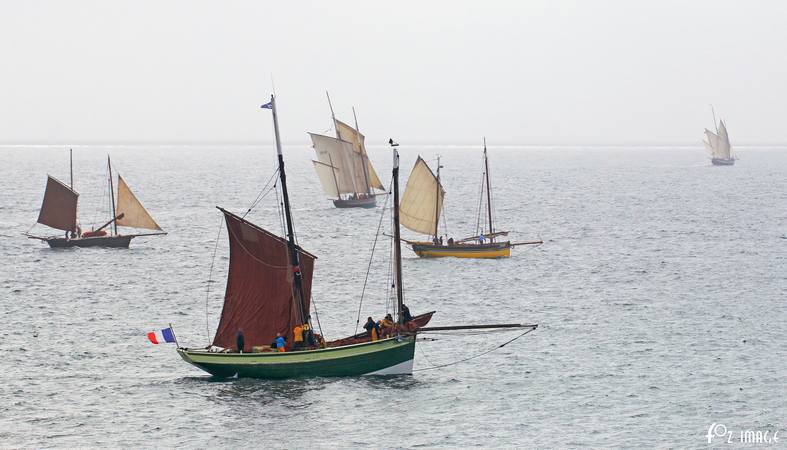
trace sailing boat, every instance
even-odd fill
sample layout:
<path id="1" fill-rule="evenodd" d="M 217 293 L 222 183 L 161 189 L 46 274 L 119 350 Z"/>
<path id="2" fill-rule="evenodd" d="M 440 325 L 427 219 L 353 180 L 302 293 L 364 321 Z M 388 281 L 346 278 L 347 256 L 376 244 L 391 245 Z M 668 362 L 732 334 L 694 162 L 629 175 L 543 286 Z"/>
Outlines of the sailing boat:
<path id="1" fill-rule="evenodd" d="M 247 377 L 271 379 L 307 376 L 352 376 L 368 374 L 404 374 L 412 371 L 417 330 L 428 322 L 432 312 L 412 319 L 403 304 L 401 254 L 397 239 L 395 247 L 396 271 L 394 281 L 397 299 L 397 320 L 387 337 L 375 341 L 359 335 L 327 343 L 313 331 L 310 309 L 310 297 L 315 256 L 297 245 L 287 187 L 284 162 L 280 140 L 276 103 L 273 94 L 270 102 L 262 106 L 272 110 L 287 233 L 287 238 L 280 237 L 222 208 L 229 238 L 230 262 L 224 303 L 221 317 L 212 345 L 202 349 L 178 347 L 177 351 L 184 360 L 217 377 Z M 271 351 L 269 344 L 280 335 L 286 336 L 286 351 Z M 398 155 L 394 155 L 394 198 L 398 201 Z M 302 334 L 304 346 L 296 349 L 294 345 L 296 331 Z M 398 208 L 394 209 L 395 230 L 398 238 Z"/>
<path id="2" fill-rule="evenodd" d="M 77 219 L 77 207 L 79 194 L 73 189 L 73 163 L 72 152 L 70 152 L 71 180 L 68 186 L 49 174 L 42 204 L 37 222 L 65 232 L 65 237 L 50 236 L 44 237 L 27 234 L 29 238 L 43 241 L 53 248 L 78 247 L 104 247 L 127 248 L 134 237 L 166 234 L 142 205 L 130 189 L 124 179 L 118 173 L 117 178 L 118 193 L 116 203 L 113 185 L 112 168 L 109 156 L 107 158 L 109 193 L 111 201 L 111 219 L 98 228 L 83 233 Z M 158 232 L 141 234 L 119 234 L 117 226 L 154 230 Z M 109 226 L 110 233 L 103 231 Z"/>
<path id="3" fill-rule="evenodd" d="M 328 196 L 334 198 L 333 203 L 337 208 L 348 208 L 355 207 L 372 208 L 376 206 L 375 190 L 383 191 L 385 190 L 371 163 L 365 148 L 365 137 L 359 130 L 354 107 L 353 112 L 355 123 L 355 128 L 335 118 L 329 95 L 328 100 L 337 137 L 326 136 L 309 132 L 318 160 L 313 162 L 316 171 L 325 192 Z"/>
<path id="4" fill-rule="evenodd" d="M 731 146 L 725 122 L 721 118 L 717 127 L 716 125 L 716 134 L 706 128 L 705 133 L 707 139 L 702 142 L 711 154 L 711 161 L 713 165 L 728 166 L 734 165 L 735 158 L 731 153 Z M 714 126 L 716 123 L 715 112 L 711 104 L 713 114 Z"/>
<path id="5" fill-rule="evenodd" d="M 542 241 L 519 242 L 501 241 L 496 242 L 496 238 L 508 235 L 509 231 L 495 231 L 492 219 L 492 200 L 486 142 L 484 137 L 484 180 L 481 192 L 481 201 L 486 200 L 488 222 L 486 231 L 479 228 L 477 235 L 457 240 L 449 239 L 445 244 L 438 230 L 445 192 L 440 182 L 440 160 L 438 156 L 437 175 L 433 173 L 425 161 L 419 156 L 408 179 L 401 205 L 402 225 L 413 231 L 429 235 L 432 241 L 406 241 L 417 255 L 421 257 L 495 258 L 509 257 L 511 248 L 518 245 L 541 244 Z"/>

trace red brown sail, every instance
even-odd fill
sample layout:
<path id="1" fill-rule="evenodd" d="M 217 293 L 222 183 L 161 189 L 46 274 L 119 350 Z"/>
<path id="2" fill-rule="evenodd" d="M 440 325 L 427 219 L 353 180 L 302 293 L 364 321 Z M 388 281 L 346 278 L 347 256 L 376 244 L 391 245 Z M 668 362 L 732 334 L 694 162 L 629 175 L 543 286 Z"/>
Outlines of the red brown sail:
<path id="1" fill-rule="evenodd" d="M 37 222 L 54 228 L 66 231 L 70 231 L 76 229 L 77 211 L 77 203 L 79 194 L 52 176 L 48 176 L 47 184 L 43 201 Z"/>
<path id="2" fill-rule="evenodd" d="M 302 323 L 293 294 L 293 268 L 289 261 L 287 241 L 254 225 L 231 213 L 220 208 L 224 214 L 230 242 L 230 263 L 222 316 L 212 345 L 235 349 L 238 330 L 243 330 L 246 348 L 270 345 L 278 332 L 287 337 L 288 344 L 293 343 L 293 328 Z M 310 293 L 315 256 L 299 249 L 304 303 L 304 307 L 307 312 L 310 306 Z"/>

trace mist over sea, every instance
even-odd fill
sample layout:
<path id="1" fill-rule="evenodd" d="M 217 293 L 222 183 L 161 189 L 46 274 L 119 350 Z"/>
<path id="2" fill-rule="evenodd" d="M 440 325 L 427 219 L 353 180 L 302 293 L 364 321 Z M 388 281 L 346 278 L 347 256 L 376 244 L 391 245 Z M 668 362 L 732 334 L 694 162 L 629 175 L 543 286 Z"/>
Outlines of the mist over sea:
<path id="1" fill-rule="evenodd" d="M 216 204 L 239 214 L 247 210 L 276 168 L 275 149 L 269 144 L 258 146 L 74 146 L 74 189 L 80 193 L 79 215 L 83 230 L 107 221 L 106 156 L 169 236 L 133 239 L 130 249 L 54 249 L 22 235 L 36 222 L 47 174 L 69 182 L 67 146 L 0 146 L 0 349 L 5 358 L 0 376 L 0 447 L 133 447 L 312 448 L 706 447 L 708 427 L 719 422 L 731 430 L 777 430 L 787 443 L 787 338 L 787 148 L 736 148 L 739 159 L 734 167 L 712 167 L 702 148 L 489 147 L 496 228 L 512 230 L 511 241 L 544 240 L 544 245 L 515 247 L 510 258 L 497 260 L 420 259 L 403 246 L 405 301 L 414 314 L 437 310 L 431 325 L 514 322 L 539 323 L 539 329 L 497 350 L 464 363 L 431 369 L 485 352 L 517 336 L 517 332 L 429 335 L 434 341 L 418 342 L 413 376 L 267 381 L 246 379 L 218 381 L 180 359 L 173 345 L 151 345 L 144 333 L 172 324 L 182 346 L 205 346 L 213 336 L 221 309 L 228 261 L 226 234 Z M 317 256 L 312 294 L 323 333 L 329 340 L 355 333 L 357 317 L 382 317 L 390 306 L 388 290 L 390 240 L 381 234 L 359 314 L 360 295 L 385 197 L 380 197 L 377 210 L 336 209 L 322 192 L 312 166 L 313 150 L 302 144 L 284 147 L 291 202 L 300 245 Z M 401 142 L 402 187 L 419 153 L 434 168 L 438 153 L 444 166 L 446 236 L 465 237 L 475 232 L 482 161 L 481 146 L 419 146 Z M 281 232 L 274 194 L 268 195 L 246 218 L 274 232 Z M 385 147 L 371 147 L 368 152 L 384 184 L 390 182 L 391 152 Z M 55 234 L 38 224 L 31 233 Z M 387 217 L 380 232 L 391 232 Z M 422 238 L 405 230 L 403 238 Z"/>

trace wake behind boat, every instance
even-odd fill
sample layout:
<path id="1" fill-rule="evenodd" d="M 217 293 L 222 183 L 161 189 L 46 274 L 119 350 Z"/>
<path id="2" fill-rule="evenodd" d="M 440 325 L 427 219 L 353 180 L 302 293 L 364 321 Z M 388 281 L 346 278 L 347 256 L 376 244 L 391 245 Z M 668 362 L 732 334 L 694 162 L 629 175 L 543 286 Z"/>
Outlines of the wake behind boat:
<path id="1" fill-rule="evenodd" d="M 73 189 L 73 159 L 71 154 L 71 182 L 68 186 L 49 174 L 42 204 L 37 222 L 65 232 L 64 237 L 52 236 L 38 236 L 26 234 L 29 238 L 44 241 L 52 248 L 87 247 L 127 248 L 134 237 L 166 234 L 142 205 L 119 174 L 117 176 L 117 203 L 113 187 L 112 166 L 108 155 L 107 159 L 109 194 L 111 201 L 111 219 L 97 228 L 83 232 L 78 222 L 77 215 L 79 194 Z M 154 233 L 134 234 L 119 234 L 117 226 L 154 230 Z M 104 230 L 109 227 L 109 232 Z"/>

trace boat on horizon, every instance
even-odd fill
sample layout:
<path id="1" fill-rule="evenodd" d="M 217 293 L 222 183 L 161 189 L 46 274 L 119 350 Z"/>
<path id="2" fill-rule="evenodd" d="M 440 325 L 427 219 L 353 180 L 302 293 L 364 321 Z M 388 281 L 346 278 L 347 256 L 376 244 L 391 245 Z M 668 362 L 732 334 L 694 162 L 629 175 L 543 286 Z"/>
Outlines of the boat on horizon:
<path id="1" fill-rule="evenodd" d="M 336 138 L 315 133 L 309 133 L 318 159 L 312 161 L 324 191 L 333 201 L 334 206 L 338 208 L 351 208 L 355 207 L 372 208 L 376 206 L 376 191 L 386 192 L 372 164 L 365 147 L 365 137 L 359 130 L 354 107 L 353 114 L 355 121 L 355 128 L 336 118 L 328 95 L 328 101 L 331 112 Z"/>
<path id="2" fill-rule="evenodd" d="M 712 165 L 721 166 L 732 166 L 737 158 L 732 155 L 732 150 L 725 122 L 720 118 L 717 126 L 716 123 L 715 112 L 711 104 L 713 116 L 714 126 L 717 128 L 715 133 L 706 128 L 705 133 L 707 140 L 702 141 L 708 151 L 711 153 L 711 159 Z"/>
<path id="3" fill-rule="evenodd" d="M 131 190 L 123 178 L 117 173 L 117 199 L 113 185 L 112 167 L 109 154 L 107 158 L 109 197 L 111 201 L 110 219 L 98 228 L 93 227 L 90 231 L 83 231 L 77 217 L 79 194 L 74 190 L 73 165 L 73 152 L 70 150 L 70 184 L 67 185 L 51 175 L 47 175 L 47 185 L 37 221 L 39 223 L 65 232 L 65 236 L 38 236 L 25 233 L 28 238 L 40 240 L 47 243 L 51 248 L 94 247 L 128 248 L 132 239 L 136 237 L 162 235 L 166 234 L 147 211 Z M 118 233 L 118 226 L 154 230 L 154 233 L 122 234 Z M 109 232 L 104 230 L 109 227 Z"/>

